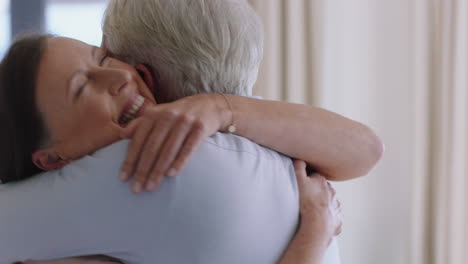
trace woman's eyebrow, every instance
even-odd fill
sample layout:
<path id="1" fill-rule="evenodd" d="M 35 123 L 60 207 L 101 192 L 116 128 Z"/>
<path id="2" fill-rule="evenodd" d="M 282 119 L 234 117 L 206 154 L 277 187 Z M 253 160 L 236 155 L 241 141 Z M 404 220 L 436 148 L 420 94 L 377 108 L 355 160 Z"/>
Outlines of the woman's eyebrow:
<path id="1" fill-rule="evenodd" d="M 78 75 L 82 74 L 86 71 L 82 69 L 78 69 L 80 70 L 75 71 L 68 80 L 67 83 L 67 90 L 66 95 L 68 98 L 70 90 L 72 90 L 71 83 L 72 85 L 72 80 Z M 99 49 L 99 48 L 96 47 L 94 45 L 91 50 L 91 54 L 92 58 L 95 58 L 96 54 Z"/>
<path id="2" fill-rule="evenodd" d="M 82 69 L 75 71 L 69 79 L 68 78 L 67 85 L 67 97 L 69 93 L 71 91 L 73 87 L 71 85 L 73 80 L 76 76 L 84 73 L 85 71 Z"/>

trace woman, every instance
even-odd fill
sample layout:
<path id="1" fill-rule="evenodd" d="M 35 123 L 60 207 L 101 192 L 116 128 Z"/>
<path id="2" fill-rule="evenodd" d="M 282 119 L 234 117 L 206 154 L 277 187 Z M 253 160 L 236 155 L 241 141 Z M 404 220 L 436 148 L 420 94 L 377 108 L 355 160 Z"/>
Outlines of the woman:
<path id="1" fill-rule="evenodd" d="M 2 165 L 0 175 L 3 182 L 19 180 L 30 177 L 39 171 L 60 168 L 70 162 L 120 139 L 122 134 L 133 138 L 129 152 L 130 164 L 139 161 L 135 183 L 133 187 L 135 192 L 141 192 L 144 182 L 148 190 L 155 190 L 163 174 L 172 174 L 170 168 L 180 169 L 198 143 L 218 130 L 225 131 L 234 116 L 237 134 L 312 164 L 329 179 L 342 180 L 364 175 L 381 156 L 381 142 L 367 127 L 329 112 L 309 107 L 230 96 L 227 100 L 219 95 L 198 95 L 182 99 L 173 103 L 158 106 L 147 85 L 132 66 L 107 56 L 105 51 L 74 40 L 47 36 L 40 36 L 17 41 L 11 48 L 0 67 L 0 95 L 1 119 L 6 128 L 1 131 L 2 146 L 7 146 L 1 149 Z M 138 108 L 140 118 L 126 127 L 122 122 L 122 115 L 130 114 L 125 122 L 137 116 L 128 111 L 128 106 Z M 134 99 L 144 97 L 145 104 L 141 105 Z M 145 148 L 139 153 L 142 145 L 152 147 L 147 153 Z M 327 160 L 332 156 L 342 164 Z M 154 166 L 154 174 L 148 175 L 149 169 Z M 306 140 L 314 137 L 326 140 Z M 336 230 L 336 225 L 332 225 L 331 230 Z M 330 209 L 327 204 L 325 212 Z M 311 215 L 319 215 L 312 211 Z"/>

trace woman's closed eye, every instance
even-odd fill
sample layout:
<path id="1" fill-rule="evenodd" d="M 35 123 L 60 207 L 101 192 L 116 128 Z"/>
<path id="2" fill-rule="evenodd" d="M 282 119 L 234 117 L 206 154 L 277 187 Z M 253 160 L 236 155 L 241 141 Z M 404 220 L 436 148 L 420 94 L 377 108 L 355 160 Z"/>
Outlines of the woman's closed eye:
<path id="1" fill-rule="evenodd" d="M 83 91 L 87 83 L 87 81 L 79 87 L 75 95 L 74 101 L 75 99 L 75 101 L 79 98 Z"/>
<path id="2" fill-rule="evenodd" d="M 78 100 L 85 88 L 88 83 L 88 77 L 84 74 L 83 74 L 78 78 L 76 78 L 75 83 L 77 84 L 78 88 L 75 93 L 74 96 L 74 101 L 75 103 L 77 99 Z"/>
<path id="3" fill-rule="evenodd" d="M 101 58 L 99 62 L 99 66 L 103 66 L 103 65 L 107 58 L 109 58 L 109 55 L 107 51 L 106 51 Z"/>
<path id="4" fill-rule="evenodd" d="M 83 79 L 80 78 L 79 84 L 80 83 L 79 87 L 76 91 L 75 95 L 74 96 L 74 101 L 76 101 L 80 96 L 86 87 L 86 84 L 87 86 L 89 80 L 88 76 L 83 76 Z M 109 55 L 107 51 L 106 51 L 100 59 L 99 62 L 99 66 L 102 66 L 109 57 Z"/>
<path id="5" fill-rule="evenodd" d="M 78 90 L 76 93 L 75 98 L 76 96 L 75 100 L 79 98 L 84 89 L 86 85 L 86 83 L 79 87 Z"/>

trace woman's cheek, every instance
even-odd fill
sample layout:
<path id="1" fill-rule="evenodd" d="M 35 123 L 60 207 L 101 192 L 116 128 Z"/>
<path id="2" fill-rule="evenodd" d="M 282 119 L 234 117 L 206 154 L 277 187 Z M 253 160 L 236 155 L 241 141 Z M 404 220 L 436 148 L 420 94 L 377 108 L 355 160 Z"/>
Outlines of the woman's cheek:
<path id="1" fill-rule="evenodd" d="M 114 113 L 116 110 L 109 101 L 105 100 L 100 101 L 98 100 L 90 100 L 86 107 L 87 111 L 86 110 L 88 118 L 97 122 L 103 122 L 108 121 L 113 119 Z"/>

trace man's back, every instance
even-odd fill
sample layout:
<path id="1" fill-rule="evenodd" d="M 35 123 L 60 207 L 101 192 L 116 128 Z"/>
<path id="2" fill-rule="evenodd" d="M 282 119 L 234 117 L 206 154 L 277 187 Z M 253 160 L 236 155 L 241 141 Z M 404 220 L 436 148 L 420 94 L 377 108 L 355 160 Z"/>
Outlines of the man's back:
<path id="1" fill-rule="evenodd" d="M 290 159 L 242 138 L 218 133 L 204 142 L 184 170 L 176 178 L 167 178 L 157 192 L 133 196 L 128 185 L 118 181 L 119 169 L 127 151 L 128 141 L 121 141 L 84 158 L 59 171 L 49 173 L 19 184 L 5 186 L 0 189 L 0 200 L 1 220 L 6 226 L 0 228 L 0 260 L 5 261 L 33 258 L 45 259 L 81 255 L 103 254 L 118 258 L 129 263 L 273 263 L 279 258 L 293 236 L 298 222 L 298 197 L 294 172 Z"/>

